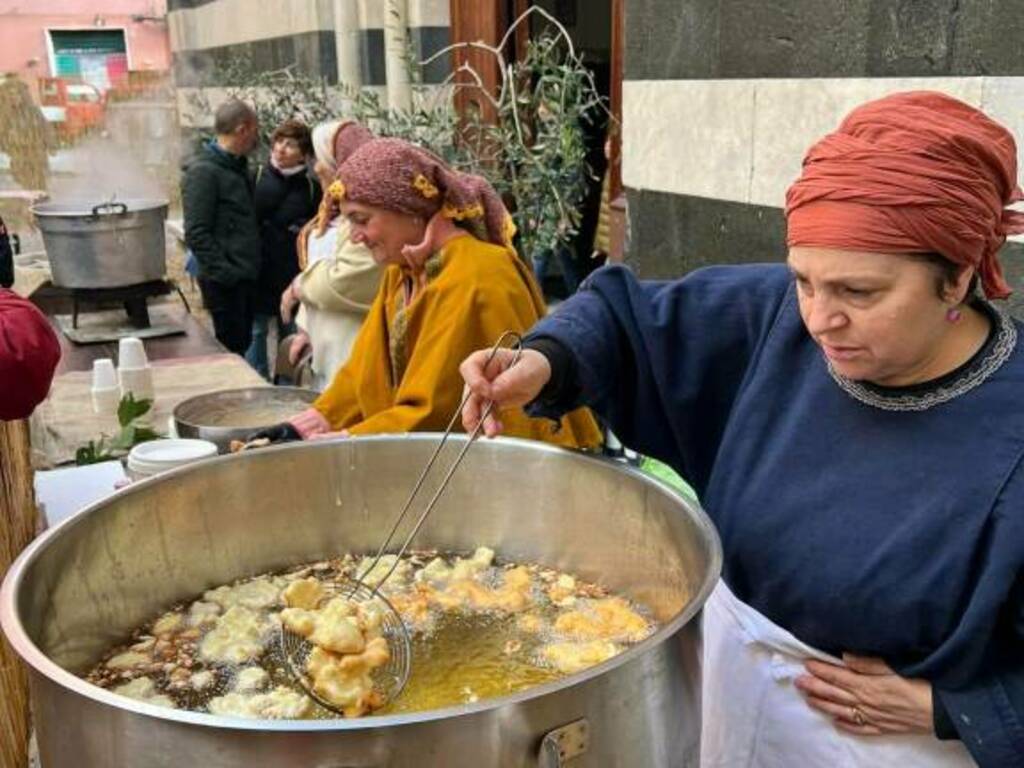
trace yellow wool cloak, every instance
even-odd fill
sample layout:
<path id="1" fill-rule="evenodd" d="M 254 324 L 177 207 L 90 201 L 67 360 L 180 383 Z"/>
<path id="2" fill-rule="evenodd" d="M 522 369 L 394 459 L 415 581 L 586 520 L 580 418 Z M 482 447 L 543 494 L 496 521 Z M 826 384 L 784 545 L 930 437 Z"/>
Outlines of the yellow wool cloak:
<path id="1" fill-rule="evenodd" d="M 406 273 L 396 265 L 387 268 L 372 307 L 356 339 L 350 357 L 314 405 L 335 431 L 344 429 L 354 435 L 444 430 L 461 399 L 464 384 L 457 368 L 471 352 L 492 346 L 507 329 L 523 334 L 545 314 L 543 299 L 525 266 L 510 249 L 481 241 L 467 234 L 452 239 L 426 263 L 426 283 L 406 306 Z M 538 440 L 569 447 L 591 448 L 600 445 L 602 435 L 591 413 L 579 408 L 556 422 L 528 417 L 521 408 L 503 410 L 504 435 Z"/>

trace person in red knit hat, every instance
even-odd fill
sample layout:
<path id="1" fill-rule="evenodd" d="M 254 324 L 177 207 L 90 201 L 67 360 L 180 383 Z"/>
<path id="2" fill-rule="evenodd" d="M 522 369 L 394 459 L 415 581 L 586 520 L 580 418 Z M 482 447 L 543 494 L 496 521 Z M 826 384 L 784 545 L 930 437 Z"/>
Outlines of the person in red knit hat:
<path id="1" fill-rule="evenodd" d="M 9 421 L 26 418 L 47 395 L 54 371 L 60 358 L 60 348 L 57 338 L 44 316 L 32 303 L 9 290 L 0 289 L 0 420 Z"/>

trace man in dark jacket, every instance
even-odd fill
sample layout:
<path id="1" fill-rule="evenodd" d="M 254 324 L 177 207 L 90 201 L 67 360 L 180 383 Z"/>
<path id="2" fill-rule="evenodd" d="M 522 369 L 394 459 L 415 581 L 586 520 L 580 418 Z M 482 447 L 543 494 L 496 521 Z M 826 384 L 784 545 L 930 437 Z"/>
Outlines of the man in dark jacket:
<path id="1" fill-rule="evenodd" d="M 261 248 L 259 228 L 254 208 L 252 178 L 249 173 L 247 156 L 258 144 L 258 120 L 250 105 L 231 99 L 216 110 L 214 125 L 216 138 L 202 147 L 185 172 L 182 190 L 186 244 L 195 255 L 199 268 L 198 280 L 204 303 L 213 320 L 216 338 L 233 353 L 244 354 L 251 340 L 254 288 L 261 269 Z"/>

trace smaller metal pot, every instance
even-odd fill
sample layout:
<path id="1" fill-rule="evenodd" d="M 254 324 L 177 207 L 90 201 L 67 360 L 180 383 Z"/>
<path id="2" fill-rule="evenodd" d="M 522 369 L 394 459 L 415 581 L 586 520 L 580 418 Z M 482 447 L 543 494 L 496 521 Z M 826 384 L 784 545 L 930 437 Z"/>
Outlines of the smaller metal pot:
<path id="1" fill-rule="evenodd" d="M 159 200 L 131 199 L 111 202 L 83 201 L 49 202 L 36 204 L 32 210 L 42 234 L 55 286 L 72 289 L 96 289 L 128 286 L 162 279 L 166 272 L 164 221 L 167 215 L 167 202 Z"/>
<path id="2" fill-rule="evenodd" d="M 306 409 L 320 395 L 315 390 L 295 387 L 278 387 L 267 386 L 224 390 L 196 396 L 180 402 L 171 413 L 178 437 L 208 440 L 216 444 L 221 453 L 227 453 L 232 440 L 246 440 L 254 431 L 280 422 Z"/>

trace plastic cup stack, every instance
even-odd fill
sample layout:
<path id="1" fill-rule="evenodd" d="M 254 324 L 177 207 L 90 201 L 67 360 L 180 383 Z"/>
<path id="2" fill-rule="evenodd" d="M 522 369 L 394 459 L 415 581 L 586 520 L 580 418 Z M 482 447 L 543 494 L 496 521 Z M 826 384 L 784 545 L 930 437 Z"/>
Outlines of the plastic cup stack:
<path id="1" fill-rule="evenodd" d="M 147 359 L 145 349 L 141 340 L 134 337 L 120 338 L 118 354 L 118 376 L 122 398 L 130 392 L 136 400 L 144 399 L 153 400 L 154 394 L 152 372 Z"/>
<path id="2" fill-rule="evenodd" d="M 94 361 L 93 365 L 91 394 L 94 413 L 107 416 L 112 416 L 116 415 L 120 398 L 119 384 L 113 361 L 109 358 L 102 358 Z"/>

